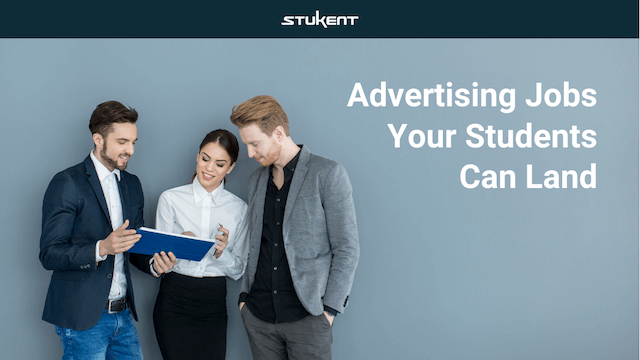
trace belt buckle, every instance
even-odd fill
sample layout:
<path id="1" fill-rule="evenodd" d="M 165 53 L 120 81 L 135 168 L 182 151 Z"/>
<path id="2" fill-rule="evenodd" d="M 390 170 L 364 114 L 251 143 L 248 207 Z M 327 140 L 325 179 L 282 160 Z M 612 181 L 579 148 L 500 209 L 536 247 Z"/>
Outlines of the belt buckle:
<path id="1" fill-rule="evenodd" d="M 108 300 L 108 304 L 107 308 L 108 314 L 111 314 L 118 313 L 126 309 L 126 297 L 124 298 L 113 300 Z M 116 310 L 112 310 L 115 306 Z"/>

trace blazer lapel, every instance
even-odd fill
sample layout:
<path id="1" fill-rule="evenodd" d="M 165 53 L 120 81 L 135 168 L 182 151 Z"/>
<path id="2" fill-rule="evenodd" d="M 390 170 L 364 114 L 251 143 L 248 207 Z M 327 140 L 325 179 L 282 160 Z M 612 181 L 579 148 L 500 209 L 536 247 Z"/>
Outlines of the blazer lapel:
<path id="1" fill-rule="evenodd" d="M 130 198 L 128 195 L 128 187 L 124 179 L 124 173 L 122 170 L 120 173 L 121 179 L 118 183 L 119 190 L 122 207 L 123 221 L 130 219 L 130 221 L 135 221 L 131 219 L 130 208 Z M 129 224 L 132 226 L 135 224 Z"/>
<path id="2" fill-rule="evenodd" d="M 254 195 L 253 203 L 254 203 L 253 207 L 255 210 L 253 216 L 253 224 L 257 225 L 253 227 L 253 233 L 251 238 L 257 241 L 258 247 L 261 240 L 263 225 L 262 227 L 263 222 L 264 208 L 266 192 L 267 187 L 269 179 L 269 168 L 264 168 L 259 178 L 257 185 L 257 189 Z"/>
<path id="3" fill-rule="evenodd" d="M 88 180 L 93 189 L 98 201 L 109 224 L 111 224 L 110 216 L 108 210 L 106 202 L 98 176 L 93 163 L 89 155 L 84 162 L 86 173 L 88 176 Z"/>
<path id="4" fill-rule="evenodd" d="M 287 224 L 289 218 L 296 201 L 296 199 L 300 191 L 307 173 L 308 171 L 307 165 L 309 160 L 310 153 L 308 149 L 303 145 L 294 173 L 289 190 L 283 221 L 283 224 Z"/>

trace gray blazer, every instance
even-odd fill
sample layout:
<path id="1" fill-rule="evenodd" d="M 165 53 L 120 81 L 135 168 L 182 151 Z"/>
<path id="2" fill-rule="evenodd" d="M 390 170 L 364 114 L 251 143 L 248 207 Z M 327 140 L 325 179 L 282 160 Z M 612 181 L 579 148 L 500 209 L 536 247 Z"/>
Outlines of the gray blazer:
<path id="1" fill-rule="evenodd" d="M 325 305 L 342 312 L 347 305 L 359 257 L 359 244 L 351 184 L 345 170 L 339 163 L 311 153 L 306 146 L 303 146 L 292 180 L 284 213 L 283 234 L 285 249 L 295 290 L 302 304 L 310 314 L 317 316 L 323 313 Z M 249 293 L 256 272 L 262 235 L 264 206 L 269 175 L 269 168 L 258 168 L 249 179 L 249 224 L 250 247 L 247 268 L 242 281 L 241 292 Z"/>

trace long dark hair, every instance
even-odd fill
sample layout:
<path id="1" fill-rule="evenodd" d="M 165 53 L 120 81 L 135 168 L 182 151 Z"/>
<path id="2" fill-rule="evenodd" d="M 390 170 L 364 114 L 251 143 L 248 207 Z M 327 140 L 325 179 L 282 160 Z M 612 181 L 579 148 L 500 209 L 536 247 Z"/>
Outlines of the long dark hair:
<path id="1" fill-rule="evenodd" d="M 218 143 L 226 151 L 229 156 L 231 160 L 231 165 L 235 163 L 237 160 L 239 152 L 239 145 L 236 137 L 230 132 L 226 130 L 222 129 L 217 129 L 207 134 L 200 145 L 199 150 L 200 151 L 207 145 L 210 143 Z M 191 179 L 192 183 L 198 173 L 194 173 Z M 226 176 L 224 181 L 226 182 Z"/>

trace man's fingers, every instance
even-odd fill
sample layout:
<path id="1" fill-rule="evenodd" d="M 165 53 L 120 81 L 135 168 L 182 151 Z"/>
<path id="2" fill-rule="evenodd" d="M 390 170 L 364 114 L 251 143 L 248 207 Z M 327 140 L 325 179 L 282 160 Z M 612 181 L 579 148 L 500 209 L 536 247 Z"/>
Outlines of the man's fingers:
<path id="1" fill-rule="evenodd" d="M 136 242 L 140 239 L 134 238 L 129 240 L 114 242 L 112 244 L 112 249 L 113 247 L 115 253 L 121 253 L 127 251 L 134 246 Z"/>
<path id="2" fill-rule="evenodd" d="M 129 220 L 127 220 L 129 219 L 125 220 L 123 224 L 117 229 L 116 228 L 116 232 L 118 230 L 123 230 L 127 228 L 129 224 Z"/>
<path id="3" fill-rule="evenodd" d="M 138 242 L 141 236 L 138 234 L 134 235 L 130 235 L 122 237 L 114 238 L 117 240 L 112 241 L 111 245 L 113 249 L 116 254 L 124 252 L 129 250 L 137 242 Z"/>
<path id="4" fill-rule="evenodd" d="M 118 229 L 113 232 L 113 233 L 116 238 L 119 237 L 127 236 L 128 235 L 132 235 L 137 233 L 135 229 Z"/>
<path id="5" fill-rule="evenodd" d="M 128 245 L 122 249 L 123 250 L 119 252 L 125 252 L 129 250 L 129 249 L 133 247 L 134 243 L 133 243 L 129 245 Z"/>
<path id="6" fill-rule="evenodd" d="M 115 247 L 114 248 L 114 253 L 117 254 L 122 253 L 127 251 L 131 248 L 132 248 L 134 244 L 133 243 L 128 245 L 123 245 Z"/>
<path id="7" fill-rule="evenodd" d="M 125 243 L 133 241 L 134 243 L 138 241 L 141 237 L 141 235 L 139 234 L 130 234 L 128 235 L 120 236 L 115 238 L 113 242 L 114 244 L 119 243 Z"/>
<path id="8" fill-rule="evenodd" d="M 121 253 L 129 250 L 141 237 L 141 235 L 136 233 L 136 229 L 126 229 L 129 224 L 129 220 L 125 220 L 122 226 L 113 231 L 104 241 L 104 249 L 106 254 L 113 255 Z M 101 242 L 101 253 L 102 255 L 103 242 Z"/>
<path id="9" fill-rule="evenodd" d="M 112 246 L 115 248 L 120 248 L 129 246 L 133 246 L 135 243 L 139 241 L 139 238 L 129 238 L 131 239 L 126 239 L 112 243 Z"/>

